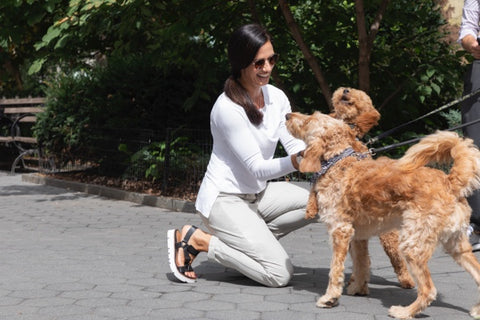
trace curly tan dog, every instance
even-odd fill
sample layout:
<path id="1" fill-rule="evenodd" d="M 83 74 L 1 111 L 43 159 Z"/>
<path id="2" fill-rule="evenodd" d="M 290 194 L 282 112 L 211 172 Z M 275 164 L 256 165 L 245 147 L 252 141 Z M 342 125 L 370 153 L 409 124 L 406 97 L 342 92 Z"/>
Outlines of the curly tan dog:
<path id="1" fill-rule="evenodd" d="M 361 139 L 373 126 L 377 125 L 380 118 L 380 114 L 375 108 L 370 98 L 364 91 L 346 87 L 339 87 L 334 93 L 332 97 L 333 113 L 329 115 L 347 123 L 358 139 Z M 383 248 L 390 260 L 402 288 L 413 288 L 415 285 L 414 281 L 409 273 L 405 262 L 398 252 L 398 233 L 395 229 L 379 236 Z M 368 147 L 360 145 L 356 152 L 368 152 Z M 368 287 L 364 286 L 365 290 L 362 294 L 368 294 Z M 355 281 L 351 276 L 348 283 Z M 311 210 L 318 211 L 312 205 Z M 355 293 L 360 295 L 360 292 Z"/>
<path id="2" fill-rule="evenodd" d="M 469 272 L 480 287 L 480 264 L 472 252 L 466 233 L 471 211 L 465 198 L 480 187 L 480 152 L 474 145 L 472 139 L 462 139 L 456 133 L 440 131 L 426 137 L 408 150 L 402 158 L 395 160 L 384 157 L 375 160 L 363 157 L 357 150 L 362 150 L 362 145 L 344 121 L 316 112 L 312 116 L 293 113 L 287 114 L 286 126 L 292 135 L 306 142 L 305 158 L 300 162 L 300 170 L 304 172 L 322 172 L 322 163 L 333 163 L 314 184 L 307 207 L 307 218 L 318 214 L 327 226 L 333 249 L 329 282 L 326 292 L 317 302 L 318 307 L 334 307 L 341 295 L 344 281 L 344 264 L 349 247 L 353 258 L 353 276 L 355 280 L 348 285 L 348 294 L 365 294 L 369 276 L 368 239 L 392 229 L 399 229 L 400 250 L 418 287 L 417 298 L 410 306 L 392 306 L 389 311 L 390 316 L 403 319 L 411 318 L 426 308 L 436 297 L 436 291 L 427 264 L 439 242 L 456 262 Z M 430 163 L 450 164 L 454 161 L 449 173 L 425 166 Z M 470 315 L 480 318 L 480 302 L 472 308 Z"/>
<path id="3" fill-rule="evenodd" d="M 342 120 L 351 126 L 352 129 L 358 138 L 362 138 L 373 126 L 377 125 L 380 118 L 379 112 L 375 109 L 369 96 L 364 91 L 356 89 L 344 87 L 341 87 L 334 91 L 332 98 L 332 105 L 334 109 L 333 113 L 329 116 Z"/>

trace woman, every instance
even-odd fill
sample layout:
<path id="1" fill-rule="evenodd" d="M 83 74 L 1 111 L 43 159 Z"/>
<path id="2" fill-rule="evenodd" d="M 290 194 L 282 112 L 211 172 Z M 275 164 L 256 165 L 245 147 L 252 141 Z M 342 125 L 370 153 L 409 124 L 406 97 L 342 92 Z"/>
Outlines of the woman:
<path id="1" fill-rule="evenodd" d="M 213 151 L 197 197 L 196 206 L 209 233 L 192 226 L 185 226 L 180 230 L 168 230 L 168 238 L 170 268 L 177 278 L 184 282 L 194 282 L 197 277 L 191 266 L 193 258 L 200 252 L 207 252 L 209 259 L 231 268 L 264 285 L 274 287 L 286 286 L 292 276 L 293 267 L 287 254 L 279 242 L 279 238 L 309 223 L 304 217 L 306 203 L 308 198 L 308 190 L 287 182 L 266 182 L 297 170 L 305 144 L 292 137 L 285 128 L 285 114 L 292 110 L 285 94 L 277 88 L 268 84 L 271 72 L 278 58 L 273 48 L 270 37 L 260 25 L 252 24 L 240 27 L 233 33 L 228 45 L 228 53 L 232 74 L 226 81 L 223 93 L 219 96 L 212 109 L 210 117 L 211 132 L 213 137 Z M 279 158 L 272 158 L 279 140 L 289 155 Z"/>

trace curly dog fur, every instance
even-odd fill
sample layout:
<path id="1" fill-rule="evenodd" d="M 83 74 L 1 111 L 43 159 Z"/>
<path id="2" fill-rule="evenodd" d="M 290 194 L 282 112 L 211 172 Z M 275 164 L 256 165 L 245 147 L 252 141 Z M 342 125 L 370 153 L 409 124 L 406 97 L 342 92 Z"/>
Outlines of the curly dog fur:
<path id="1" fill-rule="evenodd" d="M 416 301 L 406 307 L 392 306 L 389 310 L 389 316 L 404 319 L 411 318 L 426 308 L 436 297 L 436 290 L 427 264 L 439 242 L 456 262 L 472 275 L 478 286 L 480 286 L 480 265 L 473 253 L 466 234 L 471 211 L 465 198 L 480 187 L 480 152 L 470 139 L 460 138 L 456 133 L 439 131 L 426 137 L 407 151 L 403 157 L 397 160 L 381 157 L 376 160 L 369 158 L 364 159 L 354 156 L 347 156 L 335 163 L 313 186 L 307 206 L 306 217 L 310 218 L 319 214 L 321 219 L 327 225 L 333 251 L 327 291 L 317 302 L 318 307 L 332 307 L 338 304 L 344 284 L 344 263 L 349 249 L 353 258 L 353 279 L 346 290 L 350 294 L 366 294 L 369 275 L 368 238 L 379 235 L 397 228 L 400 243 L 398 249 L 405 260 L 418 288 Z M 311 116 L 298 113 L 288 113 L 286 124 L 291 134 L 307 143 L 304 158 L 300 163 L 300 172 L 316 172 L 320 170 L 322 161 L 326 161 L 340 154 L 348 147 L 361 154 L 365 147 L 357 139 L 356 135 L 346 122 L 315 111 Z M 449 173 L 427 166 L 428 163 L 451 164 Z M 480 302 L 471 309 L 470 315 L 480 318 Z"/>

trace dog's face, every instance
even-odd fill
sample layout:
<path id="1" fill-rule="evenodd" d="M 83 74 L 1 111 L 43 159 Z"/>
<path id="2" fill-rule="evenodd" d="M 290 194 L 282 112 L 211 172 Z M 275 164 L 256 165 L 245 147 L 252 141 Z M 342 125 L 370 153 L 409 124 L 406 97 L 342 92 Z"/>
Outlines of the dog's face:
<path id="1" fill-rule="evenodd" d="M 286 115 L 286 126 L 289 132 L 296 138 L 303 140 L 307 146 L 304 153 L 304 159 L 300 162 L 300 172 L 318 172 L 321 168 L 321 161 L 326 160 L 342 152 L 344 149 L 357 143 L 355 135 L 349 128 L 347 124 L 342 121 L 316 111 L 311 115 L 307 115 L 295 112 Z"/>
<path id="2" fill-rule="evenodd" d="M 332 97 L 332 104 L 334 108 L 334 112 L 331 116 L 337 119 L 339 119 L 353 126 L 353 129 L 356 133 L 357 137 L 362 138 L 373 126 L 377 125 L 380 118 L 379 112 L 375 109 L 369 96 L 364 91 L 345 87 L 339 87 L 334 93 Z"/>

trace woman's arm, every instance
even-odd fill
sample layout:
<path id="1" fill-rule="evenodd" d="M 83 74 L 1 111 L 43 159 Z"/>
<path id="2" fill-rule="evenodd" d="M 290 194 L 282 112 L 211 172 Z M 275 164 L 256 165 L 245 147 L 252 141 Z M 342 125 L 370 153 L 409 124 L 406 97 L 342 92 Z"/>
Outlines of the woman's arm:
<path id="1" fill-rule="evenodd" d="M 222 110 L 218 110 L 212 120 L 218 131 L 219 138 L 222 139 L 242 165 L 254 176 L 260 180 L 268 180 L 280 177 L 295 170 L 290 156 L 270 159 L 272 151 L 265 149 L 270 147 L 269 141 L 257 141 L 257 139 L 250 130 L 248 120 L 243 113 L 243 109 L 226 106 Z"/>

